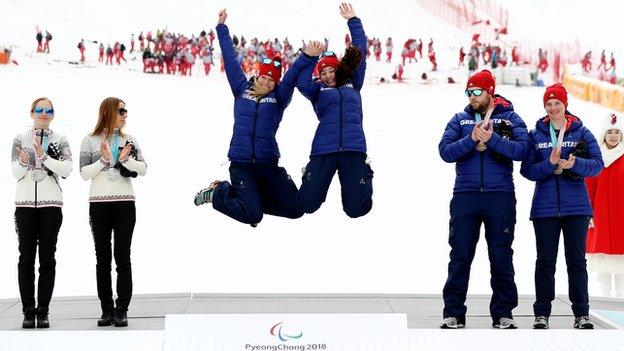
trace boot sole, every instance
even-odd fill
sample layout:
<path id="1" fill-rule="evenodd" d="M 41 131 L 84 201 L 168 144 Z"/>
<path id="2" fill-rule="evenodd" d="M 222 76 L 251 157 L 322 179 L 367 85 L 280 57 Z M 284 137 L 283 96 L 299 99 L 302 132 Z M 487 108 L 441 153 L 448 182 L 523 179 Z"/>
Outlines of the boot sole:
<path id="1" fill-rule="evenodd" d="M 113 325 L 113 322 L 111 321 L 112 322 L 102 323 L 99 322 L 97 323 L 98 327 L 104 327 Z"/>

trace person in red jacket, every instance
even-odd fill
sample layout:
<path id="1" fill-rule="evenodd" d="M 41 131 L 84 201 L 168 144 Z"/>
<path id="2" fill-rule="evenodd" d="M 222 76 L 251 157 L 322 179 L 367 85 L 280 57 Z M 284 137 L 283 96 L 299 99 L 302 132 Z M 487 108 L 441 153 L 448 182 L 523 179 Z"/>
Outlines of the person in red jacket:
<path id="1" fill-rule="evenodd" d="M 428 54 L 429 59 L 432 65 L 432 71 L 437 71 L 437 61 L 435 51 L 432 49 L 431 49 Z"/>
<path id="2" fill-rule="evenodd" d="M 397 82 L 403 82 L 403 77 L 404 69 L 402 64 L 398 64 L 398 65 L 395 70 L 395 72 L 393 76 L 393 78 L 395 78 Z"/>
<path id="3" fill-rule="evenodd" d="M 81 56 L 80 62 L 85 62 L 85 58 L 86 59 L 84 54 L 86 49 L 85 46 L 84 39 L 80 39 L 82 40 L 78 43 L 78 48 L 80 52 Z"/>
<path id="4" fill-rule="evenodd" d="M 616 66 L 616 63 L 613 52 L 611 52 L 610 59 L 610 65 L 608 70 L 614 70 Z"/>
<path id="5" fill-rule="evenodd" d="M 145 47 L 144 40 L 143 32 L 141 31 L 138 37 L 138 39 L 140 43 L 140 50 L 143 51 L 144 51 Z"/>
<path id="6" fill-rule="evenodd" d="M 540 48 L 538 54 L 539 63 L 538 64 L 538 70 L 539 70 L 543 73 L 547 70 L 548 66 L 549 66 L 547 58 L 547 54 L 546 51 L 545 51 Z"/>
<path id="7" fill-rule="evenodd" d="M 374 38 L 376 39 L 373 39 L 373 51 L 375 56 L 375 60 L 378 62 L 382 61 L 381 60 L 382 49 L 380 40 L 378 38 Z"/>
<path id="8" fill-rule="evenodd" d="M 213 47 L 213 43 L 215 36 L 214 31 L 211 29 L 209 33 L 209 37 L 210 47 Z"/>
<path id="9" fill-rule="evenodd" d="M 600 57 L 600 63 L 597 69 L 599 72 L 601 67 L 605 69 L 606 71 L 606 57 L 605 50 L 602 50 Z"/>
<path id="10" fill-rule="evenodd" d="M 511 55 L 512 63 L 511 61 L 510 66 L 513 64 L 517 65 L 516 66 L 520 65 L 520 58 L 516 47 L 515 45 L 512 49 Z"/>
<path id="11" fill-rule="evenodd" d="M 98 51 L 99 50 L 98 62 L 103 63 L 104 61 L 104 48 L 103 43 L 100 43 L 99 47 Z"/>
<path id="12" fill-rule="evenodd" d="M 115 58 L 116 63 L 119 65 L 120 65 L 120 51 L 119 44 L 120 43 L 116 42 L 113 47 L 113 54 Z"/>
<path id="13" fill-rule="evenodd" d="M 386 62 L 389 63 L 390 63 L 392 59 L 393 45 L 392 38 L 390 37 L 388 37 L 386 43 L 386 51 L 387 57 Z"/>
<path id="14" fill-rule="evenodd" d="M 107 45 L 106 54 L 106 60 L 105 64 L 108 65 L 112 65 L 113 63 L 113 57 L 114 53 L 109 43 L 108 47 Z"/>
<path id="15" fill-rule="evenodd" d="M 459 53 L 459 61 L 458 66 L 465 66 L 464 62 L 466 54 L 465 53 L 463 47 L 461 47 Z"/>
<path id="16" fill-rule="evenodd" d="M 624 114 L 608 113 L 602 126 L 603 134 L 599 141 L 605 168 L 597 177 L 586 178 L 586 184 L 594 212 L 594 218 L 590 222 L 587 240 L 587 258 L 588 270 L 598 272 L 598 278 L 604 297 L 611 297 L 612 281 L 614 279 L 616 296 L 620 298 L 624 297 L 624 208 L 622 204 L 624 200 L 624 151 L 624 143 L 622 143 L 622 134 L 624 130 Z"/>

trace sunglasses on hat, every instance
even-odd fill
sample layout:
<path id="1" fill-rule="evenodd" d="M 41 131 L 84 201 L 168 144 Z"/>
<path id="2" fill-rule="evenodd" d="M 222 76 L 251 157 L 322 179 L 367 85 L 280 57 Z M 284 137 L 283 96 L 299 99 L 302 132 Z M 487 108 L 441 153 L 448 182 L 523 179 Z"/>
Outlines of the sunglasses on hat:
<path id="1" fill-rule="evenodd" d="M 128 110 L 124 108 L 120 108 L 119 107 L 118 112 L 121 116 L 123 116 L 127 115 L 128 111 Z"/>
<path id="2" fill-rule="evenodd" d="M 54 113 L 54 109 L 52 108 L 48 108 L 36 107 L 35 109 L 34 107 L 33 113 L 36 115 L 40 115 L 45 112 L 47 116 L 48 115 L 53 115 Z"/>
<path id="3" fill-rule="evenodd" d="M 329 57 L 327 56 L 332 57 L 332 56 L 334 57 L 336 56 L 335 52 L 328 50 L 321 54 L 321 57 Z"/>
<path id="4" fill-rule="evenodd" d="M 477 96 L 477 97 L 482 95 L 483 93 L 483 89 L 474 89 L 472 90 L 465 90 L 465 94 L 468 98 L 469 97 L 472 95 Z"/>
<path id="5" fill-rule="evenodd" d="M 265 58 L 262 60 L 262 64 L 273 64 L 274 66 L 278 68 L 282 66 L 281 62 L 273 60 L 269 58 Z"/>

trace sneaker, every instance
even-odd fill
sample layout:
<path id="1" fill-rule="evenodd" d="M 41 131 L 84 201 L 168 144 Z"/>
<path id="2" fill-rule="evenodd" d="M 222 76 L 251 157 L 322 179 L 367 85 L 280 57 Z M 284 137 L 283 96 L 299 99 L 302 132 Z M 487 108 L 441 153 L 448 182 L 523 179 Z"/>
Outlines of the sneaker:
<path id="1" fill-rule="evenodd" d="M 103 311 L 101 318 L 99 319 L 97 323 L 99 327 L 110 326 L 113 324 L 113 310 L 105 310 L 107 311 Z"/>
<path id="2" fill-rule="evenodd" d="M 458 318 L 456 317 L 447 317 L 446 319 L 445 317 L 439 327 L 442 329 L 455 329 L 464 328 L 465 326 L 462 322 L 458 322 Z"/>
<path id="3" fill-rule="evenodd" d="M 196 206 L 199 206 L 208 203 L 212 202 L 212 198 L 215 190 L 217 186 L 222 182 L 219 181 L 215 181 L 209 185 L 209 187 L 201 190 L 195 195 L 194 202 Z"/>
<path id="4" fill-rule="evenodd" d="M 535 318 L 533 325 L 533 329 L 549 329 L 549 317 L 543 316 L 539 316 Z"/>
<path id="5" fill-rule="evenodd" d="M 127 327 L 128 325 L 127 312 L 128 311 L 119 309 L 115 309 L 113 320 L 113 323 L 115 327 Z"/>
<path id="6" fill-rule="evenodd" d="M 494 323 L 493 326 L 494 328 L 503 329 L 517 329 L 517 325 L 513 318 L 509 318 L 503 317 L 498 320 L 498 322 Z"/>
<path id="7" fill-rule="evenodd" d="M 37 328 L 41 328 L 41 329 L 45 328 L 49 328 L 50 326 L 49 320 L 48 313 L 47 309 L 38 309 L 37 311 L 36 320 Z"/>
<path id="8" fill-rule="evenodd" d="M 26 329 L 30 329 L 35 328 L 36 310 L 35 308 L 25 308 L 23 312 L 24 317 L 23 320 L 22 324 L 22 328 Z"/>
<path id="9" fill-rule="evenodd" d="M 594 325 L 593 324 L 590 320 L 588 316 L 583 316 L 575 318 L 574 327 L 574 328 L 579 329 L 594 329 Z"/>

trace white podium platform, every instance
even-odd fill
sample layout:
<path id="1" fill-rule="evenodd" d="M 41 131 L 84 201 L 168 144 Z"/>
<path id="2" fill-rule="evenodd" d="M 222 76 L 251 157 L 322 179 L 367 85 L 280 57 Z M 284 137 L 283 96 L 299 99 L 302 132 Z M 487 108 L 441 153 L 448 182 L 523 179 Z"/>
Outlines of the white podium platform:
<path id="1" fill-rule="evenodd" d="M 475 350 L 504 349 L 508 351 L 542 350 L 559 351 L 581 350 L 586 351 L 620 351 L 624 349 L 624 330 L 597 330 L 591 331 L 569 330 L 547 330 L 543 331 L 523 330 L 469 330 L 409 329 L 408 334 L 409 351 Z M 114 330 L 110 331 L 39 331 L 29 332 L 15 331 L 7 332 L 0 331 L 0 348 L 4 351 L 108 351 L 161 351 L 163 346 L 164 331 L 126 331 Z"/>

